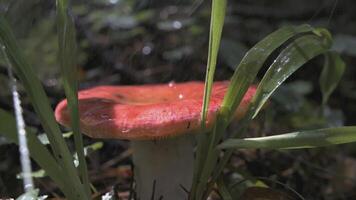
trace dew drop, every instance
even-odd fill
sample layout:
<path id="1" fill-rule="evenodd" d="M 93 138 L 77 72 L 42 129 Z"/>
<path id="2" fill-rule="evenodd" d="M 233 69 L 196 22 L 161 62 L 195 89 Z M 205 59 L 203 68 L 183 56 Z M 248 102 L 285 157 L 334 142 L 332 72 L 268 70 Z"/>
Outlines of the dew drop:
<path id="1" fill-rule="evenodd" d="M 182 23 L 179 21 L 174 21 L 173 23 L 173 27 L 176 29 L 178 29 L 182 28 Z"/>
<path id="2" fill-rule="evenodd" d="M 144 46 L 142 49 L 142 53 L 145 55 L 149 55 L 152 51 L 152 48 L 149 46 Z"/>
<path id="3" fill-rule="evenodd" d="M 183 99 L 184 98 L 183 94 L 179 94 L 178 98 L 179 96 L 179 99 Z"/>
<path id="4" fill-rule="evenodd" d="M 168 84 L 169 87 L 173 87 L 175 84 L 175 82 L 174 81 L 170 81 Z"/>

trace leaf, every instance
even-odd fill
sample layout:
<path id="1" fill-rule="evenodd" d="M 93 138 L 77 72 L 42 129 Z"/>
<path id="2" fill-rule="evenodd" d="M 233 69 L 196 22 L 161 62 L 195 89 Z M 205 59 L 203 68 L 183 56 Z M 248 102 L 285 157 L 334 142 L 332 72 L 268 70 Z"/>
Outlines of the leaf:
<path id="1" fill-rule="evenodd" d="M 218 174 L 222 171 L 223 167 L 227 161 L 230 153 L 226 154 L 225 158 L 216 168 L 216 163 L 219 156 L 219 151 L 215 148 L 217 144 L 221 139 L 224 132 L 228 125 L 229 121 L 250 85 L 254 80 L 259 70 L 270 55 L 279 47 L 293 37 L 302 33 L 312 33 L 313 29 L 308 25 L 304 25 L 296 27 L 288 26 L 289 27 L 284 27 L 272 33 L 262 40 L 249 50 L 236 69 L 231 81 L 227 92 L 225 95 L 222 105 L 212 132 L 208 137 L 206 134 L 200 134 L 198 140 L 197 157 L 196 159 L 198 164 L 195 164 L 192 194 L 197 195 L 195 199 L 201 199 L 202 191 L 205 187 L 214 169 L 213 182 L 218 178 Z"/>
<path id="2" fill-rule="evenodd" d="M 206 78 L 204 92 L 203 102 L 202 115 L 201 120 L 202 118 L 202 127 L 205 127 L 206 119 L 207 109 L 209 105 L 212 87 L 214 76 L 219 48 L 220 44 L 221 36 L 224 23 L 227 0 L 212 0 L 212 8 L 210 28 L 209 41 L 208 60 L 207 65 Z"/>
<path id="3" fill-rule="evenodd" d="M 311 148 L 328 146 L 332 145 L 348 143 L 352 142 L 356 142 L 356 126 L 346 126 L 342 127 L 311 130 L 305 131 L 301 131 L 277 135 L 262 137 L 253 138 L 237 139 L 229 139 L 224 142 L 217 147 L 223 149 L 235 148 L 244 149 L 258 148 L 265 149 L 290 149 Z"/>
<path id="4" fill-rule="evenodd" d="M 39 169 L 41 170 L 34 171 L 31 173 L 31 177 L 36 178 L 42 178 L 47 176 L 47 175 L 44 169 Z M 22 173 L 17 174 L 16 178 L 19 179 L 23 179 L 24 177 L 24 173 L 20 172 Z"/>
<path id="5" fill-rule="evenodd" d="M 297 36 L 298 34 L 310 32 L 314 29 L 308 25 L 302 25 L 297 27 L 289 26 L 283 27 L 274 32 L 267 36 L 262 40 L 252 47 L 246 54 L 236 69 L 231 79 L 229 87 L 222 103 L 221 112 L 226 118 L 229 122 L 232 115 L 235 111 L 237 107 L 240 103 L 250 84 L 254 81 L 257 74 L 269 56 L 279 47 L 293 37 Z"/>
<path id="6" fill-rule="evenodd" d="M 82 182 L 87 195 L 90 196 L 90 184 L 87 170 L 87 166 L 84 153 L 82 135 L 80 131 L 79 117 L 78 102 L 78 96 L 77 92 L 78 90 L 77 79 L 76 58 L 77 50 L 75 29 L 74 25 L 73 20 L 69 15 L 68 4 L 68 0 L 57 0 L 57 24 L 58 32 L 59 54 L 60 65 L 63 84 L 68 103 L 68 107 L 70 111 L 71 125 L 74 135 L 74 140 L 76 151 L 78 155 L 79 167 L 79 171 Z"/>
<path id="7" fill-rule="evenodd" d="M 50 144 L 50 143 L 46 134 L 44 133 L 45 134 L 41 134 L 37 136 L 41 143 L 45 145 Z M 70 138 L 73 134 L 73 132 L 66 132 L 68 133 L 63 133 L 63 138 Z"/>
<path id="8" fill-rule="evenodd" d="M 66 188 L 66 192 L 71 191 L 71 193 L 67 193 L 67 195 L 71 195 L 73 199 L 87 199 L 78 176 L 72 160 L 72 157 L 59 129 L 57 122 L 55 120 L 53 111 L 50 105 L 49 100 L 43 88 L 32 67 L 30 66 L 23 53 L 20 49 L 14 36 L 5 18 L 0 15 L 0 41 L 5 46 L 5 50 L 9 59 L 13 66 L 18 77 L 22 83 L 38 116 L 45 131 L 49 139 L 55 157 L 58 162 L 68 174 L 67 179 L 69 179 Z"/>
<path id="9" fill-rule="evenodd" d="M 326 38 L 313 35 L 305 35 L 295 40 L 282 51 L 269 68 L 261 81 L 251 102 L 250 106 L 249 115 L 253 118 L 256 116 L 264 104 L 272 94 L 287 78 L 308 61 L 316 56 L 326 52 L 330 47 L 330 42 L 325 42 L 324 39 Z"/>
<path id="10" fill-rule="evenodd" d="M 209 43 L 208 56 L 207 67 L 204 90 L 203 102 L 201 116 L 201 123 L 202 129 L 205 129 L 206 124 L 206 120 L 207 110 L 209 105 L 213 82 L 217 59 L 220 43 L 221 38 L 222 30 L 224 23 L 227 0 L 213 0 L 212 3 L 211 20 L 210 24 Z M 201 199 L 200 198 L 202 187 L 198 184 L 198 180 L 203 167 L 204 160 L 204 155 L 203 155 L 206 151 L 207 147 L 212 145 L 206 144 L 210 141 L 215 141 L 210 139 L 204 134 L 199 134 L 198 139 L 197 150 L 194 168 L 193 181 L 191 192 L 191 198 Z M 213 135 L 208 137 L 214 137 Z M 198 195 L 197 197 L 194 195 Z"/>
<path id="11" fill-rule="evenodd" d="M 343 60 L 341 58 L 338 53 L 334 52 L 327 52 L 325 56 L 325 63 L 319 81 L 321 89 L 323 95 L 322 100 L 322 104 L 324 105 L 326 104 L 328 99 L 331 94 L 335 89 L 341 78 L 345 70 L 345 64 Z"/>
<path id="12" fill-rule="evenodd" d="M 94 143 L 85 147 L 84 148 L 84 155 L 87 156 L 91 153 L 100 149 L 103 147 L 103 142 L 98 142 Z M 79 163 L 78 155 L 76 152 L 73 156 L 74 158 L 74 162 L 76 167 L 78 167 Z"/>

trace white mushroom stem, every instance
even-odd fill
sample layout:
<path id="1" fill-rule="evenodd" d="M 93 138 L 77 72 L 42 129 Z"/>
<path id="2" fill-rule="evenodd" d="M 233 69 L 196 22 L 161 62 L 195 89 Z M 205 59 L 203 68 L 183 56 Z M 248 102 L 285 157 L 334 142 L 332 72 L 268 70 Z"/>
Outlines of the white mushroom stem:
<path id="1" fill-rule="evenodd" d="M 188 195 L 187 191 L 189 191 L 192 183 L 194 158 L 193 149 L 193 141 L 192 137 L 186 136 L 181 136 L 181 137 L 166 139 L 151 141 L 132 141 L 134 169 L 134 173 L 136 184 L 136 192 L 140 200 L 150 200 L 154 191 L 154 200 L 161 199 L 161 195 L 164 200 L 182 200 L 187 199 Z"/>

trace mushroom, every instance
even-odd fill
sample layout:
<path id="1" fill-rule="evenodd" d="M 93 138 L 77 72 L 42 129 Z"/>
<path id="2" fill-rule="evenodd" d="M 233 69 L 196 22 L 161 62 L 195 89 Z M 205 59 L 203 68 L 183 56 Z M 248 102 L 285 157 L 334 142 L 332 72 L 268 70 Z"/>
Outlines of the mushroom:
<path id="1" fill-rule="evenodd" d="M 192 183 L 194 154 L 194 146 L 193 133 L 201 132 L 201 112 L 204 86 L 203 82 L 174 83 L 162 84 L 138 86 L 100 86 L 80 91 L 78 95 L 79 102 L 80 124 L 83 133 L 93 138 L 120 139 L 130 140 L 133 150 L 134 176 L 136 183 L 136 193 L 141 200 L 150 199 L 152 195 L 169 200 L 179 200 L 186 199 Z M 211 128 L 215 120 L 216 115 L 228 86 L 228 81 L 213 83 L 212 94 L 207 116 L 206 127 Z M 63 99 L 56 108 L 55 113 L 57 121 L 66 127 L 70 126 L 70 117 L 67 107 L 67 102 Z M 248 91 L 236 112 L 236 117 L 240 118 L 246 111 L 250 100 L 255 92 L 255 87 L 251 87 Z"/>

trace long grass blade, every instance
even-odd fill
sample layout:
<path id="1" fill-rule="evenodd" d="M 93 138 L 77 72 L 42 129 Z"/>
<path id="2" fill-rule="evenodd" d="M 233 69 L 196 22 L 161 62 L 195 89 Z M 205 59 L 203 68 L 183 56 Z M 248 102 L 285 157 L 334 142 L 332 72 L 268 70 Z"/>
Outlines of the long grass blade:
<path id="1" fill-rule="evenodd" d="M 77 199 L 89 199 L 84 191 L 75 167 L 73 163 L 72 157 L 59 129 L 58 125 L 55 120 L 53 111 L 51 108 L 49 101 L 41 84 L 33 70 L 33 69 L 28 63 L 23 53 L 20 49 L 12 32 L 6 20 L 3 16 L 0 16 L 0 42 L 6 47 L 6 53 L 26 91 L 34 108 L 49 139 L 53 153 L 58 162 L 68 174 L 67 178 L 69 179 L 71 184 L 66 187 L 70 188 L 77 195 Z"/>
<path id="2" fill-rule="evenodd" d="M 256 115 L 270 96 L 275 90 L 281 84 L 293 73 L 305 63 L 309 60 L 316 56 L 326 52 L 331 47 L 331 38 L 327 31 L 323 30 L 315 30 L 311 28 L 309 33 L 305 32 L 299 37 L 294 37 L 294 40 L 283 50 L 270 67 L 261 81 L 254 97 L 252 100 L 247 114 L 240 123 L 241 125 L 239 129 L 235 134 L 230 136 L 233 137 L 244 132 L 251 119 Z M 237 72 L 236 74 L 235 84 L 242 86 L 242 90 L 236 87 L 236 90 L 241 90 L 234 94 L 238 96 L 245 93 L 245 86 L 246 90 L 249 84 L 256 75 L 258 71 L 248 72 L 253 74 L 253 78 L 252 76 L 242 81 L 236 77 L 245 78 Z M 224 155 L 213 172 L 212 183 L 217 179 L 223 168 L 232 154 L 233 150 L 228 150 Z M 227 117 L 226 123 L 229 123 L 231 109 L 235 109 L 235 106 L 241 102 L 240 98 L 226 97 L 226 103 L 228 110 L 222 111 Z M 232 92 L 226 95 L 233 95 L 233 90 Z M 241 74 L 247 71 L 242 71 Z"/>
<path id="3" fill-rule="evenodd" d="M 291 75 L 308 61 L 313 58 L 323 53 L 326 53 L 331 46 L 331 41 L 327 41 L 325 37 L 321 37 L 314 34 L 306 35 L 295 40 L 283 50 L 275 60 L 266 73 L 261 81 L 251 102 L 251 107 L 250 111 L 252 114 L 252 119 L 256 116 L 264 104 L 277 88 Z"/>
<path id="4" fill-rule="evenodd" d="M 212 0 L 212 10 L 210 28 L 209 41 L 208 58 L 205 84 L 203 100 L 202 117 L 202 126 L 205 127 L 207 111 L 209 105 L 212 88 L 216 65 L 219 48 L 220 44 L 222 31 L 224 23 L 226 6 L 227 2 L 226 0 Z"/>
<path id="5" fill-rule="evenodd" d="M 254 138 L 236 139 L 230 139 L 222 143 L 217 147 L 224 149 L 228 148 L 249 149 L 253 148 L 270 149 L 290 149 L 311 148 L 328 146 L 353 142 L 356 142 L 356 126 L 346 126 L 342 127 L 322 129 L 303 131 L 263 137 Z"/>
<path id="6" fill-rule="evenodd" d="M 279 47 L 290 39 L 300 34 L 304 34 L 313 31 L 313 28 L 308 25 L 302 25 L 297 27 L 290 26 L 282 28 L 272 33 L 258 43 L 250 50 L 247 53 L 237 68 L 232 78 L 227 92 L 224 98 L 218 118 L 212 133 L 207 140 L 204 145 L 207 146 L 205 151 L 203 151 L 205 155 L 206 161 L 201 164 L 199 169 L 200 173 L 197 177 L 196 181 L 199 182 L 196 191 L 192 190 L 192 191 L 196 192 L 197 199 L 201 199 L 202 191 L 205 187 L 216 164 L 219 153 L 215 147 L 221 139 L 224 132 L 229 123 L 232 114 L 241 101 L 249 86 L 254 80 L 259 70 L 270 55 Z M 222 165 L 218 166 L 219 172 L 214 174 L 219 174 L 222 169 Z M 217 175 L 215 175 L 211 183 L 215 182 Z M 211 185 L 207 187 L 213 186 Z"/>
<path id="7" fill-rule="evenodd" d="M 269 56 L 279 47 L 293 37 L 295 37 L 300 34 L 310 32 L 314 29 L 308 25 L 302 25 L 297 27 L 289 26 L 283 27 L 272 33 L 259 42 L 253 47 L 248 51 L 236 69 L 231 79 L 231 82 L 222 104 L 221 111 L 226 117 L 228 122 L 231 118 L 232 114 L 240 103 L 249 86 L 255 79 L 258 72 L 261 68 Z"/>
<path id="8" fill-rule="evenodd" d="M 77 81 L 76 58 L 76 53 L 77 49 L 76 42 L 75 29 L 74 24 L 72 19 L 68 13 L 68 0 L 57 0 L 57 19 L 59 51 L 59 56 L 62 79 L 66 95 L 71 118 L 71 126 L 73 130 L 74 136 L 74 140 L 79 162 L 79 170 L 81 179 L 87 194 L 90 195 L 90 185 L 88 176 L 86 160 L 85 159 L 82 135 L 81 135 L 79 122 L 78 99 L 77 91 L 78 91 Z"/>
<path id="9" fill-rule="evenodd" d="M 205 128 L 207 110 L 209 105 L 212 88 L 217 59 L 221 38 L 224 23 L 227 0 L 212 0 L 212 7 L 210 27 L 209 41 L 208 58 L 206 76 L 205 83 L 203 100 L 201 116 L 201 125 L 204 130 Z M 210 136 L 206 136 L 204 132 L 198 135 L 198 142 L 196 154 L 194 174 L 193 177 L 193 185 L 191 191 L 191 195 L 196 193 L 198 177 L 200 176 L 201 169 L 205 160 L 203 155 L 209 145 L 208 144 Z"/>

